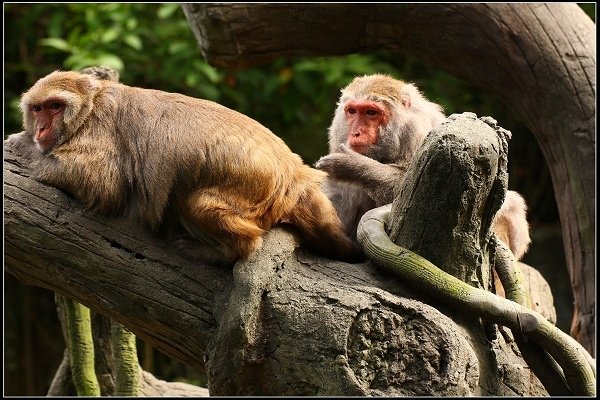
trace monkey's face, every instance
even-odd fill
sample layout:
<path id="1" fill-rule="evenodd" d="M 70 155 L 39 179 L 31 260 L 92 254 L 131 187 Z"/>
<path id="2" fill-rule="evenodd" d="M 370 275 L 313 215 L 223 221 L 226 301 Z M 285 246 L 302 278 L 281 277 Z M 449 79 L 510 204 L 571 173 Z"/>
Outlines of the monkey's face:
<path id="1" fill-rule="evenodd" d="M 33 104 L 28 105 L 29 118 L 31 126 L 27 127 L 29 132 L 33 134 L 33 140 L 37 147 L 44 152 L 47 152 L 56 146 L 59 140 L 63 121 L 63 116 L 65 108 L 65 103 L 59 99 L 49 99 L 41 103 Z"/>
<path id="2" fill-rule="evenodd" d="M 85 122 L 92 111 L 94 99 L 102 84 L 97 78 L 71 71 L 65 72 L 56 71 L 39 80 L 26 92 L 22 96 L 20 105 L 23 115 L 24 128 L 31 136 L 37 147 L 44 152 L 48 152 L 68 139 L 66 134 L 75 134 Z"/>
<path id="3" fill-rule="evenodd" d="M 371 147 L 378 143 L 381 127 L 385 126 L 389 119 L 389 113 L 387 108 L 380 102 L 365 100 L 349 100 L 344 103 L 343 109 L 347 130 L 346 145 L 359 154 L 367 155 Z"/>

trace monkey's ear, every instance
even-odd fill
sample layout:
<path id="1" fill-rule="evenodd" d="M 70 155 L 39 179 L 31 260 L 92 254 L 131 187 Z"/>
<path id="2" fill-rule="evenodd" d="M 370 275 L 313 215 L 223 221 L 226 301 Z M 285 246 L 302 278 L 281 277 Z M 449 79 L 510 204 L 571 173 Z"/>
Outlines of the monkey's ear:
<path id="1" fill-rule="evenodd" d="M 409 93 L 402 93 L 401 102 L 404 107 L 408 109 L 411 108 L 412 105 L 410 95 Z"/>
<path id="2" fill-rule="evenodd" d="M 401 95 L 401 101 L 404 107 L 408 109 L 415 107 L 418 109 L 421 108 L 420 105 L 425 99 L 419 90 L 414 84 L 410 83 L 406 83 L 402 88 Z"/>

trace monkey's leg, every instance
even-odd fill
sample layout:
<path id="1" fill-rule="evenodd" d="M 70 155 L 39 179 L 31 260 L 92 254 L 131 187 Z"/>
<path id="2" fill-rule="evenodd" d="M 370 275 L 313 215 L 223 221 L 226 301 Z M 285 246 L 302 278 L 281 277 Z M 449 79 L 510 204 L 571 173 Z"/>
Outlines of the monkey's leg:
<path id="1" fill-rule="evenodd" d="M 236 207 L 228 201 L 228 196 L 218 191 L 208 190 L 200 190 L 187 197 L 180 208 L 181 218 L 182 223 L 189 233 L 204 244 L 199 244 L 203 253 L 201 257 L 208 261 L 222 263 L 232 263 L 241 258 L 246 258 L 262 245 L 262 235 L 266 232 L 258 226 L 255 220 L 245 216 L 239 211 L 240 207 Z"/>
<path id="2" fill-rule="evenodd" d="M 350 238 L 344 233 L 344 229 L 342 224 L 333 205 L 324 193 L 317 188 L 309 188 L 290 211 L 287 219 L 295 226 L 299 229 L 303 237 L 313 249 L 319 253 L 333 258 L 351 262 L 355 262 L 364 258 L 362 252 L 355 246 Z"/>

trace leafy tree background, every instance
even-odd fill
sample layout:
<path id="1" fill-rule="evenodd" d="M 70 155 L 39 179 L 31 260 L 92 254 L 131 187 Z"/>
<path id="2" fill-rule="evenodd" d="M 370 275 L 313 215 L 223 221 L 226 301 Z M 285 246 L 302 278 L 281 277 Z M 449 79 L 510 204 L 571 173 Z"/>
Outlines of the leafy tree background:
<path id="1" fill-rule="evenodd" d="M 513 133 L 509 155 L 509 187 L 523 194 L 529 205 L 529 219 L 534 243 L 524 261 L 540 270 L 552 287 L 558 314 L 558 326 L 568 333 L 571 316 L 572 297 L 562 244 L 560 225 L 549 172 L 535 138 L 518 118 L 496 98 L 446 73 L 423 64 L 416 60 L 384 52 L 333 57 L 280 59 L 261 67 L 234 71 L 213 68 L 204 61 L 183 12 L 177 4 L 94 3 L 80 4 L 4 4 L 4 135 L 21 131 L 21 120 L 18 104 L 20 94 L 41 77 L 56 69 L 79 69 L 93 65 L 107 65 L 120 71 L 122 82 L 130 85 L 181 93 L 218 102 L 252 117 L 284 139 L 290 148 L 311 165 L 327 151 L 327 131 L 340 90 L 358 74 L 387 73 L 414 83 L 432 100 L 443 105 L 447 114 L 466 111 L 494 117 L 499 124 Z M 4 328 L 4 378 L 6 395 L 44 395 L 61 360 L 64 346 L 51 291 L 22 285 L 8 274 L 4 274 L 5 323 Z M 142 366 L 162 379 L 204 384 L 203 374 L 162 354 L 140 341 L 138 347 Z M 595 3 L 584 3 L 580 5 L 595 21 Z"/>

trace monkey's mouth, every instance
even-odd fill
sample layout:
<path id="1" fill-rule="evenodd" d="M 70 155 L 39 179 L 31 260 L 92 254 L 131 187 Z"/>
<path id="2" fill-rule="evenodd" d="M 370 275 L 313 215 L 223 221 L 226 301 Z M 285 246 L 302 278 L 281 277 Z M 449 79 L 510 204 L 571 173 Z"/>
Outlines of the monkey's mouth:
<path id="1" fill-rule="evenodd" d="M 56 141 L 54 138 L 48 137 L 44 137 L 42 138 L 36 138 L 35 140 L 35 144 L 42 150 L 46 151 L 53 147 L 54 146 Z"/>

